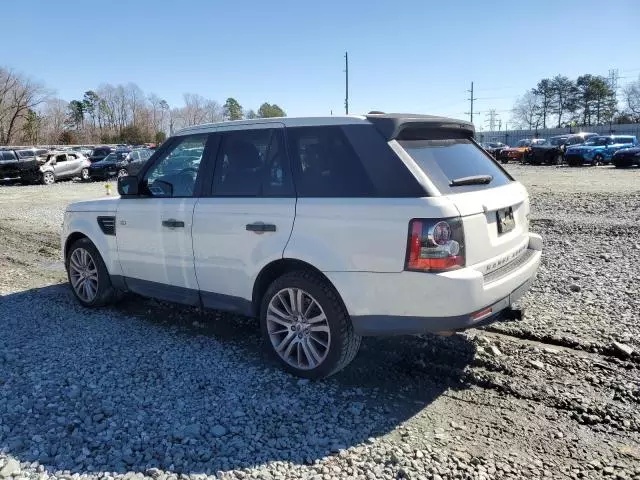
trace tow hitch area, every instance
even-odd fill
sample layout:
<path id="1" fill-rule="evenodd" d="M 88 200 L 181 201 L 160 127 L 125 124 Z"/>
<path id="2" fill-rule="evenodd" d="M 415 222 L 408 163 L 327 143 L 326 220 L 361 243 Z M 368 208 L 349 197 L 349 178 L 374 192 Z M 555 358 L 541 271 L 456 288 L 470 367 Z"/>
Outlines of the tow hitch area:
<path id="1" fill-rule="evenodd" d="M 502 312 L 503 319 L 507 321 L 517 321 L 522 320 L 524 313 L 525 312 L 521 309 L 517 309 L 509 307 Z"/>

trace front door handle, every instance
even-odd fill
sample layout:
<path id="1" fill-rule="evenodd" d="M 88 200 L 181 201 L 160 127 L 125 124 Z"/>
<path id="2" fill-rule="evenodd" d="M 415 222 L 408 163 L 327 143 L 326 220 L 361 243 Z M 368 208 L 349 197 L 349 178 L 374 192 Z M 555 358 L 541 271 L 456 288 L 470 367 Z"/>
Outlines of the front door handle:
<path id="1" fill-rule="evenodd" d="M 173 229 L 174 228 L 184 228 L 185 224 L 184 221 L 181 221 L 173 219 L 169 219 L 167 220 L 163 220 L 162 222 L 162 226 L 165 227 Z"/>
<path id="2" fill-rule="evenodd" d="M 254 222 L 246 225 L 246 231 L 252 231 L 259 234 L 267 232 L 276 232 L 276 225 L 272 224 L 268 224 L 261 222 Z"/>

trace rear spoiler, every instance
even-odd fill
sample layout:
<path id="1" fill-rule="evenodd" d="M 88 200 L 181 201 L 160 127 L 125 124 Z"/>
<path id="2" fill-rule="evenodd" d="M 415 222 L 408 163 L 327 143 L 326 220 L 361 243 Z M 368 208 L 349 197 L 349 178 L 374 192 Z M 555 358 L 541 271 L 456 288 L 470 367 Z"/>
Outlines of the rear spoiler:
<path id="1" fill-rule="evenodd" d="M 394 140 L 416 140 L 440 138 L 473 138 L 475 134 L 475 129 L 472 123 L 460 120 L 443 117 L 427 115 L 369 113 L 366 117 L 380 132 L 384 136 L 387 141 Z"/>

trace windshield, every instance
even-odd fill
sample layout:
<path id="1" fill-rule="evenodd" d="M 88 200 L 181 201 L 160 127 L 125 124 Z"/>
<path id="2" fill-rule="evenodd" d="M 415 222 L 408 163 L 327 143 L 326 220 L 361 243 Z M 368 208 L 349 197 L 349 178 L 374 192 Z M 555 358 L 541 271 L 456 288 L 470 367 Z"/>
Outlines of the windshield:
<path id="1" fill-rule="evenodd" d="M 556 146 L 562 145 L 567 141 L 567 137 L 551 137 L 546 143 L 547 145 L 551 145 Z"/>
<path id="2" fill-rule="evenodd" d="M 530 146 L 531 142 L 532 141 L 528 139 L 524 139 L 522 140 L 521 140 L 516 143 L 516 147 L 525 147 Z"/>
<path id="3" fill-rule="evenodd" d="M 107 163 L 114 163 L 123 159 L 126 155 L 127 154 L 121 153 L 111 153 L 105 157 L 103 161 Z"/>
<path id="4" fill-rule="evenodd" d="M 451 139 L 449 140 L 430 140 L 400 141 L 399 143 L 431 180 L 441 193 L 460 193 L 491 188 L 507 184 L 511 181 L 507 174 L 488 156 L 469 139 Z M 479 184 L 459 186 L 451 186 L 452 181 L 463 179 L 467 177 L 484 176 L 492 176 L 491 181 L 485 184 Z"/>
<path id="5" fill-rule="evenodd" d="M 607 137 L 595 137 L 585 142 L 585 145 L 594 146 L 599 146 L 606 145 L 608 142 L 609 138 Z"/>

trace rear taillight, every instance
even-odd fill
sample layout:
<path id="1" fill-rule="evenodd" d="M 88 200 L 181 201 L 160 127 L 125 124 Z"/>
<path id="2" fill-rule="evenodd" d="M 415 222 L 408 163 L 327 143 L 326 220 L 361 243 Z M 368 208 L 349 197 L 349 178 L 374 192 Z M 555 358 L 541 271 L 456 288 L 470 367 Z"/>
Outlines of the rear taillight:
<path id="1" fill-rule="evenodd" d="M 405 266 L 405 270 L 416 271 L 440 272 L 463 267 L 465 263 L 464 246 L 464 233 L 461 218 L 451 218 L 449 219 L 414 219 L 410 222 Z"/>

